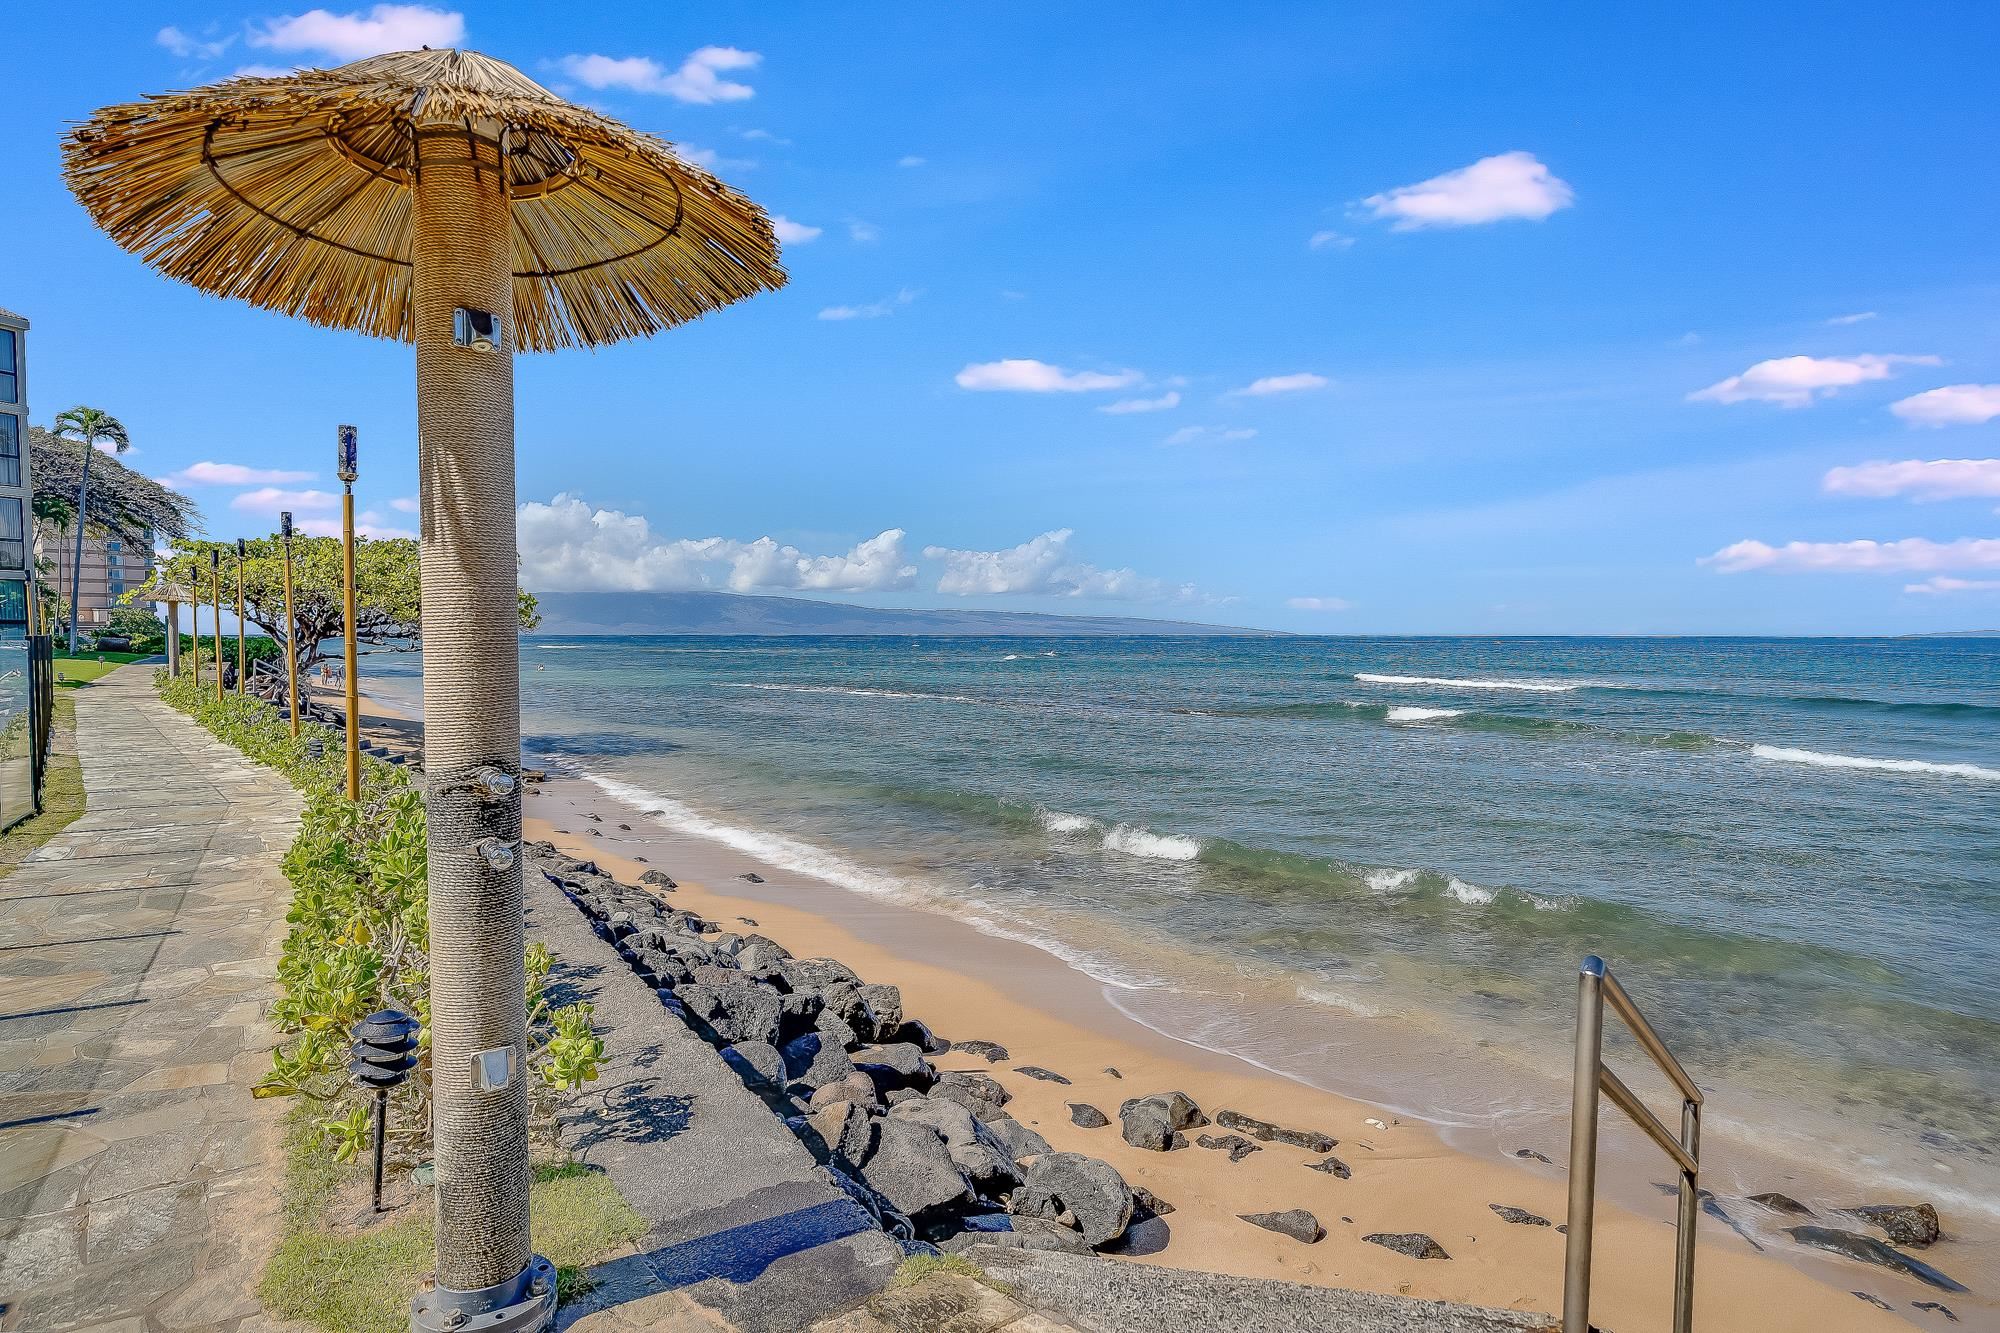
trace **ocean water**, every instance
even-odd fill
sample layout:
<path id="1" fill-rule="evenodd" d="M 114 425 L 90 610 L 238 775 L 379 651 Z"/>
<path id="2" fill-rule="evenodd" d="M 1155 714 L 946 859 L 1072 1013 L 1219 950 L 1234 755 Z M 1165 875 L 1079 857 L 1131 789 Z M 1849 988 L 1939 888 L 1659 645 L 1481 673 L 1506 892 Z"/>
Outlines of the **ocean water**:
<path id="1" fill-rule="evenodd" d="M 1188 995 L 1233 995 L 1229 978 L 1288 1003 L 1258 1057 L 1278 1069 L 1327 1056 L 1295 1038 L 1338 1020 L 1378 1016 L 1551 1073 L 1565 1070 L 1578 960 L 1591 951 L 1607 957 L 1713 1096 L 1715 1118 L 1812 1152 L 1832 1135 L 1854 1160 L 1894 1165 L 1990 1206 L 2000 1174 L 2000 640 L 1481 639 L 1059 640 L 528 638 L 522 643 L 527 747 L 693 831 L 850 889 L 923 903 L 1036 942 L 1102 980 L 1128 1011 L 1166 1028 L 1193 1022 Z M 1426 1094 L 1466 1115 L 1481 1111 L 1475 1090 L 1450 1088 L 1449 1058 Z"/>

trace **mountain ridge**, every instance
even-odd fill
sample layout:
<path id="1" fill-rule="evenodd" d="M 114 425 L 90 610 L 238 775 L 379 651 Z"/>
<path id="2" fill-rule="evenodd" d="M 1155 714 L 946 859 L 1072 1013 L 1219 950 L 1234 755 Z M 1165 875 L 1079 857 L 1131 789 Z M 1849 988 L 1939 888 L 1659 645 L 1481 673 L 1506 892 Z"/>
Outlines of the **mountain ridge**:
<path id="1" fill-rule="evenodd" d="M 579 592 L 538 594 L 543 621 L 538 633 L 577 636 L 644 635 L 733 636 L 793 636 L 822 635 L 958 637 L 1286 637 L 1283 631 L 1123 616 L 1074 616 L 1045 613 L 980 610 L 875 608 L 800 598 L 705 592 Z"/>

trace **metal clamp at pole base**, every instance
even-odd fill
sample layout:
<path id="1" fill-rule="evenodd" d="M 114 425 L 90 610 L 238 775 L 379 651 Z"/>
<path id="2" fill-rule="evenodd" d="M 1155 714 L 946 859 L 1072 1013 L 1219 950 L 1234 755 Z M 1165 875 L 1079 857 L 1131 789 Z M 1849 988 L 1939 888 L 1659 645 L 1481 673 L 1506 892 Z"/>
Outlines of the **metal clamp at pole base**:
<path id="1" fill-rule="evenodd" d="M 544 1256 L 534 1255 L 525 1269 L 513 1279 L 492 1287 L 470 1292 L 456 1292 L 436 1287 L 420 1291 L 412 1300 L 411 1333 L 544 1333 L 553 1327 L 557 1300 L 556 1267 Z"/>

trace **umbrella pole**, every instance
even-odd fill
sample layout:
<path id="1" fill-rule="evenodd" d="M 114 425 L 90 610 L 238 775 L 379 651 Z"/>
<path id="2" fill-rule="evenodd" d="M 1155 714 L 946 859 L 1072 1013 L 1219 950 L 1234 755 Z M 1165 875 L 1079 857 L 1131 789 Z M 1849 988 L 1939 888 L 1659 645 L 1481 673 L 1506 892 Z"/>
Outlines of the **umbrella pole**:
<path id="1" fill-rule="evenodd" d="M 515 516 L 511 225 L 497 123 L 418 124 L 412 189 L 414 330 L 418 392 L 425 788 L 428 831 L 432 1078 L 436 1233 L 436 1286 L 417 1295 L 412 1327 L 444 1333 L 478 1315 L 482 1330 L 542 1330 L 554 1321 L 554 1270 L 530 1245 L 523 891 L 518 856 L 521 830 L 517 572 Z M 491 314 L 500 334 L 484 349 L 454 336 L 459 309 Z"/>

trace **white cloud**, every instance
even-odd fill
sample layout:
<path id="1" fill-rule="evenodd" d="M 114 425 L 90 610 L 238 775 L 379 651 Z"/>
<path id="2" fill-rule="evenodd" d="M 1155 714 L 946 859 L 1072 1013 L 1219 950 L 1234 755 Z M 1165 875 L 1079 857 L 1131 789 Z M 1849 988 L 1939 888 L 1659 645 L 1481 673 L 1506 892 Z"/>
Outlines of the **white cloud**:
<path id="1" fill-rule="evenodd" d="M 259 513 L 276 513 L 285 509 L 298 510 L 330 509 L 339 506 L 341 499 L 340 494 L 317 490 L 288 490 L 273 486 L 266 486 L 240 493 L 231 499 L 230 507 L 237 510 Z"/>
<path id="2" fill-rule="evenodd" d="M 731 47 L 707 46 L 693 52 L 673 71 L 647 56 L 613 57 L 597 54 L 564 56 L 556 63 L 562 71 L 591 89 L 614 89 L 668 96 L 685 103 L 700 104 L 743 100 L 754 96 L 754 89 L 746 84 L 721 77 L 724 72 L 752 69 L 762 60 L 760 54 Z"/>
<path id="3" fill-rule="evenodd" d="M 1126 370 L 1108 373 L 1089 371 L 1070 372 L 1034 359 L 1004 359 L 996 362 L 969 364 L 956 374 L 955 381 L 962 388 L 978 391 L 1005 391 L 1038 393 L 1098 391 L 1130 387 L 1140 382 L 1142 376 L 1138 371 Z"/>
<path id="4" fill-rule="evenodd" d="M 872 243 L 880 239 L 880 229 L 875 224 L 859 220 L 851 220 L 846 224 L 851 242 L 863 244 Z"/>
<path id="5" fill-rule="evenodd" d="M 1255 438 L 1258 432 L 1254 428 L 1236 427 L 1186 426 L 1175 431 L 1163 439 L 1162 444 L 1176 446 L 1180 445 L 1241 442 Z"/>
<path id="6" fill-rule="evenodd" d="M 1862 354 L 1848 357 L 1815 357 L 1800 355 L 1760 361 L 1745 371 L 1687 395 L 1691 401 L 1709 401 L 1728 404 L 1749 401 L 1769 401 L 1788 408 L 1799 408 L 1856 384 L 1890 378 L 1896 365 L 1940 365 L 1942 360 L 1935 356 L 1919 356 Z"/>
<path id="7" fill-rule="evenodd" d="M 760 128 L 750 128 L 736 131 L 740 137 L 746 140 L 768 142 L 776 146 L 791 146 L 793 141 L 779 136 L 770 131 Z"/>
<path id="8" fill-rule="evenodd" d="M 923 157 L 914 155 L 906 155 L 899 159 L 897 165 L 903 168 L 912 168 L 921 167 L 927 164 L 927 159 Z"/>
<path id="9" fill-rule="evenodd" d="M 1541 220 L 1574 202 L 1574 191 L 1529 152 L 1515 151 L 1489 157 L 1422 182 L 1373 195 L 1360 202 L 1372 218 L 1393 221 L 1395 230 L 1477 225 L 1515 218 Z"/>
<path id="10" fill-rule="evenodd" d="M 2000 539 L 1961 539 L 1939 542 L 1923 538 L 1909 538 L 1896 541 L 1792 542 L 1776 547 L 1751 539 L 1732 544 L 1698 562 L 1726 573 L 1762 570 L 1784 573 L 1861 573 L 1928 572 L 1938 570 L 2000 568 Z"/>
<path id="11" fill-rule="evenodd" d="M 400 497 L 392 499 L 389 503 L 390 507 L 399 512 L 413 514 L 419 512 L 420 505 L 417 497 Z"/>
<path id="12" fill-rule="evenodd" d="M 1343 249 L 1351 247 L 1356 241 L 1353 237 L 1336 230 L 1326 229 L 1312 233 L 1307 242 L 1309 248 L 1314 250 L 1331 249 Z"/>
<path id="13" fill-rule="evenodd" d="M 1153 412 L 1172 409 L 1179 405 L 1182 395 L 1176 390 L 1170 390 L 1158 397 L 1122 399 L 1098 408 L 1100 412 L 1117 415 Z"/>
<path id="14" fill-rule="evenodd" d="M 312 480 L 315 476 L 314 472 L 256 468 L 241 464 L 200 461 L 168 476 L 165 480 L 173 485 L 248 486 L 294 483 Z"/>
<path id="15" fill-rule="evenodd" d="M 1940 575 L 1919 583 L 1905 585 L 1903 592 L 1924 595 L 1945 595 L 1962 592 L 1981 592 L 2000 591 L 2000 580 L 1972 580 Z"/>
<path id="16" fill-rule="evenodd" d="M 1352 608 L 1352 603 L 1346 599 L 1335 597 L 1306 596 L 1287 598 L 1286 605 L 1291 609 L 1316 612 L 1342 612 Z"/>
<path id="17" fill-rule="evenodd" d="M 1232 393 L 1238 396 L 1267 396 L 1290 393 L 1316 391 L 1327 386 L 1330 381 L 1325 377 L 1311 372 L 1262 377 Z"/>
<path id="18" fill-rule="evenodd" d="M 1891 404 L 1890 411 L 1914 425 L 1933 427 L 1980 424 L 2000 416 L 2000 384 L 1960 384 L 1925 391 Z"/>
<path id="19" fill-rule="evenodd" d="M 746 543 L 724 538 L 668 539 L 655 537 L 645 517 L 594 507 L 574 495 L 558 494 L 549 503 L 531 502 L 520 507 L 516 522 L 524 585 L 539 591 L 667 591 L 704 589 L 722 584 L 739 591 L 777 590 L 856 591 L 902 587 L 914 580 L 916 569 L 905 561 L 903 529 L 889 529 L 840 555 L 816 556 L 766 537 Z"/>
<path id="20" fill-rule="evenodd" d="M 268 20 L 250 31 L 247 40 L 254 47 L 290 52 L 312 52 L 344 62 L 389 52 L 460 46 L 466 34 L 464 14 L 419 4 L 384 4 L 362 12 L 335 14 L 324 9 Z"/>
<path id="21" fill-rule="evenodd" d="M 235 42 L 233 35 L 214 40 L 205 40 L 196 38 L 174 26 L 170 25 L 160 29 L 156 36 L 157 43 L 179 57 L 205 60 L 217 58 Z"/>
<path id="22" fill-rule="evenodd" d="M 920 293 L 905 288 L 892 297 L 862 305 L 843 305 L 823 308 L 816 317 L 823 321 L 841 321 L 874 319 L 890 316 L 898 309 L 915 301 Z"/>
<path id="23" fill-rule="evenodd" d="M 296 72 L 297 66 L 279 66 L 253 63 L 239 67 L 233 73 L 232 77 L 243 78 L 274 78 L 287 77 Z"/>
<path id="24" fill-rule="evenodd" d="M 2000 497 L 2000 459 L 1959 459 L 1873 461 L 1850 467 L 1836 467 L 1826 472 L 1822 485 L 1828 493 L 1873 497 L 1907 496 L 1917 500 L 1941 500 L 1975 497 Z"/>
<path id="25" fill-rule="evenodd" d="M 712 172 L 728 170 L 748 170 L 757 164 L 751 160 L 725 157 L 717 150 L 684 143 L 667 145 L 669 151 L 686 162 Z"/>
<path id="26" fill-rule="evenodd" d="M 795 222 L 782 215 L 773 215 L 772 220 L 776 237 L 785 244 L 803 244 L 811 241 L 823 234 L 823 228 Z"/>
<path id="27" fill-rule="evenodd" d="M 925 558 L 941 561 L 946 565 L 937 585 L 937 592 L 958 596 L 1001 595 L 1039 595 L 1118 600 L 1157 600 L 1169 597 L 1189 598 L 1195 595 L 1191 584 L 1175 587 L 1125 568 L 1108 570 L 1074 559 L 1068 550 L 1072 529 L 1048 531 L 1015 547 L 994 551 L 960 550 L 934 546 L 924 548 Z"/>
<path id="28" fill-rule="evenodd" d="M 413 530 L 393 525 L 373 510 L 364 510 L 356 515 L 356 531 L 359 536 L 374 540 L 401 539 L 420 540 L 420 534 Z M 338 538 L 343 535 L 341 520 L 329 518 L 308 518 L 297 523 L 297 530 L 309 536 Z"/>
<path id="29" fill-rule="evenodd" d="M 1825 321 L 1828 325 L 1839 326 L 1844 326 L 1856 324 L 1877 318 L 1877 312 L 1873 311 L 1860 312 L 1831 317 Z"/>

